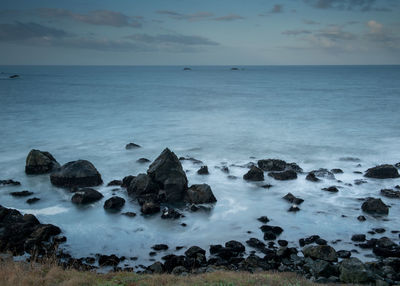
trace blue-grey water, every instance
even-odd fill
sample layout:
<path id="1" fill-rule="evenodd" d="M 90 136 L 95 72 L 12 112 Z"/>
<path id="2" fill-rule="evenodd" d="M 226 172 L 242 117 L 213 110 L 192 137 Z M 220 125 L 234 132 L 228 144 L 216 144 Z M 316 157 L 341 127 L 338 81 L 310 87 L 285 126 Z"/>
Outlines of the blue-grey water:
<path id="1" fill-rule="evenodd" d="M 42 222 L 57 224 L 69 239 L 64 247 L 73 255 L 79 257 L 101 253 L 140 257 L 136 263 L 150 264 L 150 247 L 157 243 L 166 243 L 171 247 L 154 258 L 173 252 L 175 246 L 198 245 L 207 249 L 209 245 L 235 239 L 243 242 L 251 237 L 263 238 L 256 217 L 267 215 L 273 225 L 281 225 L 285 230 L 280 237 L 297 246 L 300 237 L 317 234 L 329 241 L 340 239 L 344 240 L 335 245 L 336 249 L 358 249 L 349 243 L 351 235 L 366 232 L 375 226 L 388 229 L 385 235 L 398 242 L 400 238 L 389 230 L 399 230 L 400 200 L 382 198 L 391 208 L 387 219 L 368 217 L 366 222 L 358 222 L 362 197 L 380 197 L 380 189 L 400 185 L 400 179 L 377 180 L 367 179 L 367 184 L 353 185 L 354 179 L 363 179 L 363 175 L 354 173 L 382 163 L 396 163 L 400 161 L 400 66 L 326 66 L 244 67 L 238 71 L 231 71 L 229 67 L 192 67 L 192 71 L 183 71 L 181 67 L 130 67 L 2 66 L 0 76 L 0 179 L 14 179 L 22 182 L 20 187 L 0 186 L 0 204 L 37 215 Z M 135 162 L 140 156 L 154 160 L 166 146 L 180 156 L 190 156 L 201 160 L 209 167 L 210 176 L 196 175 L 197 166 L 188 161 L 182 162 L 190 183 L 206 183 L 210 185 L 218 201 L 210 212 L 185 212 L 186 217 L 176 221 L 162 220 L 159 215 L 142 217 L 138 203 L 130 200 L 123 189 L 114 192 L 128 200 L 122 211 L 135 211 L 138 215 L 134 218 L 106 213 L 103 208 L 104 200 L 112 196 L 114 187 L 101 186 L 96 189 L 104 194 L 104 199 L 86 207 L 77 207 L 70 202 L 71 192 L 51 186 L 48 175 L 27 176 L 24 172 L 26 154 L 33 148 L 51 152 L 61 164 L 78 159 L 89 159 L 101 173 L 105 182 L 146 171 L 148 166 Z M 274 185 L 269 189 L 260 188 L 260 183 L 246 183 L 242 178 L 247 169 L 229 165 L 240 165 L 263 158 L 278 158 L 297 163 L 306 171 L 321 168 L 341 168 L 345 172 L 336 176 L 342 183 L 325 179 L 319 183 L 306 182 L 304 174 L 294 181 L 278 182 L 265 175 L 265 182 Z M 289 204 L 280 198 L 289 192 L 306 200 L 298 213 L 288 213 Z M 41 201 L 31 205 L 25 203 L 26 198 L 12 198 L 9 191 L 31 189 Z M 234 181 L 214 166 L 228 165 L 231 173 L 239 178 Z M 341 186 L 340 192 L 332 194 L 320 189 L 332 185 Z M 142 149 L 124 150 L 128 142 L 140 144 Z M 340 157 L 360 157 L 360 162 L 342 161 Z M 369 259 L 370 251 L 359 250 L 361 259 Z M 21 78 L 11 80 L 6 78 L 15 72 Z"/>

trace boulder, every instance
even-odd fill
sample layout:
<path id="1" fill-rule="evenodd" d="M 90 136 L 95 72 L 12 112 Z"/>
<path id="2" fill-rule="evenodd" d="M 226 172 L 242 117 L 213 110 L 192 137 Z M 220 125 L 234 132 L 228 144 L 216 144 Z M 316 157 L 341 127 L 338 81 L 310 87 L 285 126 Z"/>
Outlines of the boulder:
<path id="1" fill-rule="evenodd" d="M 353 241 L 358 242 L 362 242 L 366 240 L 366 235 L 364 234 L 356 234 L 352 236 L 351 239 Z"/>
<path id="2" fill-rule="evenodd" d="M 117 266 L 120 262 L 121 261 L 120 258 L 113 254 L 109 255 L 100 255 L 98 260 L 99 266 Z"/>
<path id="3" fill-rule="evenodd" d="M 259 160 L 257 163 L 258 167 L 264 171 L 284 171 L 286 168 L 287 163 L 285 161 L 278 159 L 262 159 L 264 160 Z"/>
<path id="4" fill-rule="evenodd" d="M 251 238 L 245 242 L 251 247 L 258 249 L 264 249 L 266 245 L 265 244 L 265 243 L 260 240 L 256 238 Z"/>
<path id="5" fill-rule="evenodd" d="M 122 198 L 117 196 L 114 196 L 105 201 L 104 205 L 104 209 L 114 211 L 120 211 L 124 205 L 125 203 L 125 199 Z"/>
<path id="6" fill-rule="evenodd" d="M 169 246 L 168 248 L 168 245 L 164 244 L 155 244 L 157 245 L 153 245 L 151 248 L 156 251 L 163 251 L 168 250 Z"/>
<path id="7" fill-rule="evenodd" d="M 103 195 L 99 192 L 93 189 L 89 188 L 85 188 L 81 189 L 77 192 L 75 192 L 71 199 L 72 202 L 76 204 L 89 204 L 97 201 L 103 198 Z"/>
<path id="8" fill-rule="evenodd" d="M 56 186 L 63 187 L 84 187 L 97 186 L 103 183 L 102 179 L 100 174 L 91 162 L 84 160 L 79 160 L 75 161 L 69 162 L 54 171 L 50 176 L 51 183 Z"/>
<path id="9" fill-rule="evenodd" d="M 27 199 L 26 203 L 31 204 L 35 203 L 40 200 L 40 198 L 34 197 L 33 198 Z"/>
<path id="10" fill-rule="evenodd" d="M 178 202 L 183 200 L 186 191 L 188 187 L 188 181 L 185 173 L 179 160 L 175 154 L 167 148 L 166 148 L 149 167 L 147 173 L 151 178 L 155 182 L 159 185 L 159 187 L 165 191 L 166 197 L 166 202 Z"/>
<path id="11" fill-rule="evenodd" d="M 297 174 L 295 171 L 291 170 L 286 170 L 288 171 L 278 172 L 271 172 L 267 175 L 271 177 L 272 177 L 277 180 L 292 180 L 297 179 Z"/>
<path id="12" fill-rule="evenodd" d="M 335 186 L 329 186 L 331 187 L 323 188 L 322 189 L 322 190 L 333 193 L 339 192 L 338 188 Z"/>
<path id="13" fill-rule="evenodd" d="M 149 159 L 145 158 L 139 158 L 136 162 L 143 164 L 145 163 L 149 163 L 151 161 Z"/>
<path id="14" fill-rule="evenodd" d="M 368 282 L 369 278 L 368 272 L 364 264 L 357 258 L 352 257 L 354 258 L 348 258 L 343 260 L 340 264 L 339 268 L 340 274 L 340 278 L 341 282 L 348 283 L 356 284 Z"/>
<path id="15" fill-rule="evenodd" d="M 386 164 L 382 165 L 381 165 L 368 169 L 365 173 L 365 177 L 381 179 L 393 178 L 397 178 L 400 177 L 397 168 L 392 165 Z"/>
<path id="16" fill-rule="evenodd" d="M 234 252 L 241 253 L 245 252 L 245 246 L 241 243 L 237 241 L 233 240 L 232 240 L 225 243 L 225 247 L 228 248 L 232 249 Z"/>
<path id="17" fill-rule="evenodd" d="M 122 185 L 122 181 L 120 180 L 114 180 L 110 181 L 107 185 L 108 186 L 120 186 Z"/>
<path id="18" fill-rule="evenodd" d="M 141 212 L 146 215 L 150 214 L 154 214 L 160 212 L 160 205 L 158 203 L 150 201 L 151 202 L 145 202 L 141 207 Z"/>
<path id="19" fill-rule="evenodd" d="M 193 185 L 188 189 L 185 197 L 185 201 L 189 203 L 195 204 L 214 203 L 217 201 L 212 191 L 210 186 L 206 184 L 197 184 Z"/>
<path id="20" fill-rule="evenodd" d="M 10 179 L 6 180 L 0 180 L 0 185 L 6 185 L 17 186 L 21 185 L 21 183 L 17 181 L 11 180 L 13 179 Z"/>
<path id="21" fill-rule="evenodd" d="M 255 166 L 252 166 L 248 172 L 243 176 L 243 179 L 249 181 L 263 181 L 264 179 L 264 172 L 259 168 Z"/>
<path id="22" fill-rule="evenodd" d="M 324 168 L 320 168 L 320 169 L 309 172 L 310 175 L 310 173 L 314 174 L 315 177 L 320 178 L 324 178 L 334 180 L 335 178 L 334 174 L 328 170 Z"/>
<path id="23" fill-rule="evenodd" d="M 319 277 L 324 277 L 326 278 L 337 275 L 337 267 L 335 267 L 332 263 L 322 260 L 318 260 L 311 262 L 309 262 L 310 271 L 314 277 L 318 278 Z"/>
<path id="24" fill-rule="evenodd" d="M 343 170 L 338 168 L 335 168 L 330 170 L 333 174 L 342 174 L 343 172 Z"/>
<path id="25" fill-rule="evenodd" d="M 127 150 L 140 148 L 141 146 L 135 143 L 129 143 L 125 146 L 125 150 L 126 148 Z"/>
<path id="26" fill-rule="evenodd" d="M 304 202 L 304 200 L 300 198 L 295 197 L 292 193 L 290 193 L 286 194 L 283 198 L 284 199 L 291 203 L 296 204 L 294 205 L 299 205 Z"/>
<path id="27" fill-rule="evenodd" d="M 26 159 L 26 163 L 25 170 L 26 174 L 43 174 L 51 172 L 60 167 L 59 163 L 56 160 L 49 152 L 32 149 L 29 153 Z"/>
<path id="28" fill-rule="evenodd" d="M 198 169 L 197 174 L 202 175 L 207 175 L 209 174 L 208 167 L 206 166 L 201 166 L 199 170 Z"/>
<path id="29" fill-rule="evenodd" d="M 149 175 L 145 174 L 140 174 L 131 180 L 131 181 L 128 187 L 127 186 L 127 191 L 130 196 L 134 196 L 139 197 L 149 194 L 154 194 L 152 195 L 157 196 L 159 191 L 159 185 L 155 182 L 153 181 Z"/>
<path id="30" fill-rule="evenodd" d="M 10 194 L 15 197 L 24 197 L 29 196 L 35 193 L 32 192 L 27 190 L 22 190 L 24 191 L 15 192 L 11 192 Z"/>
<path id="31" fill-rule="evenodd" d="M 361 208 L 362 208 L 363 211 L 368 213 L 375 214 L 387 215 L 389 213 L 389 209 L 387 205 L 383 203 L 384 202 L 380 199 L 374 198 L 369 197 L 371 198 L 367 198 L 365 202 L 363 203 Z"/>
<path id="32" fill-rule="evenodd" d="M 396 191 L 391 189 L 383 189 L 380 191 L 381 195 L 382 195 L 389 198 L 400 198 L 400 191 Z"/>
<path id="33" fill-rule="evenodd" d="M 325 245 L 319 245 L 315 246 L 310 246 L 304 247 L 302 251 L 305 257 L 309 257 L 313 259 L 318 259 L 330 262 L 336 262 L 338 258 L 336 251 L 331 246 Z"/>
<path id="34" fill-rule="evenodd" d="M 307 180 L 313 182 L 317 182 L 321 181 L 320 179 L 316 177 L 315 173 L 311 172 L 307 174 L 306 179 Z"/>
<path id="35" fill-rule="evenodd" d="M 195 257 L 199 254 L 205 255 L 206 253 L 207 252 L 203 249 L 197 246 L 193 246 L 191 247 L 187 250 L 185 252 L 185 256 L 190 257 Z"/>
<path id="36" fill-rule="evenodd" d="M 122 181 L 121 187 L 128 188 L 128 187 L 132 181 L 135 177 L 135 176 L 130 175 L 125 177 L 124 177 Z"/>
<path id="37" fill-rule="evenodd" d="M 158 274 L 162 274 L 164 272 L 164 268 L 162 263 L 160 262 L 156 262 L 146 268 L 152 272 L 150 273 Z"/>

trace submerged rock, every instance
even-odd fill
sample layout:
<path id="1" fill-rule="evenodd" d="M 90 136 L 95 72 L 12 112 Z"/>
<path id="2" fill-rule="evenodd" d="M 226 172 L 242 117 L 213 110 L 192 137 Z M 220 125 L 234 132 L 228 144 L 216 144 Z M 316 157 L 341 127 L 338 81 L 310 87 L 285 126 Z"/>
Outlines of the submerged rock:
<path id="1" fill-rule="evenodd" d="M 162 211 L 161 219 L 178 219 L 182 217 L 184 217 L 184 215 L 178 211 L 174 209 L 164 208 Z"/>
<path id="2" fill-rule="evenodd" d="M 103 183 L 102 179 L 100 174 L 91 162 L 84 160 L 79 160 L 75 161 L 69 162 L 54 171 L 50 176 L 51 184 L 62 187 L 84 187 L 97 186 Z"/>
<path id="3" fill-rule="evenodd" d="M 334 168 L 336 169 L 331 169 L 331 172 L 334 174 L 342 174 L 343 172 L 343 170 L 338 168 Z"/>
<path id="4" fill-rule="evenodd" d="M 116 197 L 111 197 L 111 198 L 105 201 L 104 205 L 104 209 L 109 210 L 116 211 L 120 211 L 125 204 L 125 199 L 121 198 L 122 197 L 114 196 Z"/>
<path id="5" fill-rule="evenodd" d="M 389 209 L 387 205 L 383 203 L 384 202 L 380 199 L 374 198 L 369 197 L 371 198 L 367 198 L 365 202 L 362 205 L 362 210 L 365 212 L 373 214 L 381 214 L 386 215 L 389 213 Z"/>
<path id="6" fill-rule="evenodd" d="M 128 143 L 125 147 L 125 149 L 130 150 L 130 149 L 134 149 L 141 148 L 141 146 L 135 143 Z"/>
<path id="7" fill-rule="evenodd" d="M 320 179 L 316 177 L 315 173 L 311 172 L 306 176 L 306 180 L 313 182 L 317 182 L 321 181 Z"/>
<path id="8" fill-rule="evenodd" d="M 259 168 L 255 166 L 252 166 L 248 172 L 243 176 L 243 179 L 249 181 L 263 181 L 264 179 L 264 172 Z"/>
<path id="9" fill-rule="evenodd" d="M 164 190 L 166 195 L 166 202 L 178 202 L 183 200 L 185 193 L 188 188 L 188 181 L 185 173 L 179 160 L 175 154 L 167 148 L 159 155 L 159 156 L 149 167 L 147 172 L 151 179 L 158 184 L 160 188 Z"/>
<path id="10" fill-rule="evenodd" d="M 320 168 L 320 169 L 309 172 L 309 174 L 314 174 L 314 176 L 320 178 L 324 178 L 334 180 L 335 178 L 334 174 L 328 170 L 324 168 Z"/>
<path id="11" fill-rule="evenodd" d="M 51 172 L 60 167 L 60 165 L 56 160 L 49 152 L 32 149 L 29 153 L 26 159 L 26 161 L 25 170 L 26 174 L 43 174 Z"/>
<path id="12" fill-rule="evenodd" d="M 185 197 L 185 201 L 189 203 L 195 204 L 214 203 L 217 201 L 212 191 L 210 186 L 206 184 L 197 184 L 193 185 L 188 189 Z"/>
<path id="13" fill-rule="evenodd" d="M 382 195 L 389 198 L 400 198 L 400 191 L 397 191 L 389 189 L 383 189 L 380 191 L 381 195 Z"/>
<path id="14" fill-rule="evenodd" d="M 208 167 L 206 166 L 202 166 L 197 172 L 197 174 L 202 175 L 207 175 L 209 174 Z"/>
<path id="15" fill-rule="evenodd" d="M 24 197 L 29 196 L 35 193 L 25 190 L 23 191 L 15 192 L 11 192 L 10 194 L 15 197 Z"/>
<path id="16" fill-rule="evenodd" d="M 10 179 L 6 180 L 0 180 L 0 185 L 8 185 L 17 186 L 21 185 L 21 183 L 17 181 L 11 180 L 13 179 Z"/>
<path id="17" fill-rule="evenodd" d="M 139 158 L 136 162 L 144 164 L 144 163 L 148 163 L 151 161 L 149 159 L 145 158 Z"/>
<path id="18" fill-rule="evenodd" d="M 397 168 L 392 165 L 386 164 L 382 165 L 381 165 L 368 169 L 366 172 L 364 176 L 367 177 L 372 178 L 383 179 L 392 178 L 396 178 L 400 177 Z"/>
<path id="19" fill-rule="evenodd" d="M 35 197 L 33 198 L 27 199 L 26 203 L 31 204 L 32 204 L 40 200 L 40 198 Z"/>
<path id="20" fill-rule="evenodd" d="M 282 160 L 278 159 L 262 159 L 264 160 L 259 160 L 257 163 L 259 168 L 263 170 L 268 172 L 271 171 L 279 171 L 292 170 L 296 172 L 302 172 L 302 168 L 300 167 L 295 163 L 288 163 Z"/>
<path id="21" fill-rule="evenodd" d="M 335 186 L 331 186 L 327 188 L 323 188 L 322 190 L 333 193 L 339 192 L 338 188 Z"/>
<path id="22" fill-rule="evenodd" d="M 272 177 L 277 180 L 292 180 L 297 179 L 297 174 L 295 171 L 291 170 L 286 170 L 288 171 L 278 172 L 271 172 L 267 175 L 271 177 Z"/>
<path id="23" fill-rule="evenodd" d="M 304 202 L 304 200 L 300 198 L 295 197 L 292 193 L 290 193 L 286 194 L 283 198 L 284 199 L 291 203 L 296 204 L 294 205 L 299 205 Z"/>
<path id="24" fill-rule="evenodd" d="M 103 195 L 99 192 L 93 189 L 89 188 L 84 188 L 82 189 L 81 189 L 77 192 L 75 192 L 71 199 L 72 202 L 76 204 L 87 204 L 95 202 L 103 198 Z"/>

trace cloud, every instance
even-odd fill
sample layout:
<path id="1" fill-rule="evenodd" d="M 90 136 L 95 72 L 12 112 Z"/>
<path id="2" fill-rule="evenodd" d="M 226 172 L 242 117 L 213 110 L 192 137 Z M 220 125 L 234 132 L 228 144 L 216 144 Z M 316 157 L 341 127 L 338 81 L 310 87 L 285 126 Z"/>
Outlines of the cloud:
<path id="1" fill-rule="evenodd" d="M 108 10 L 99 10 L 91 11 L 85 14 L 77 13 L 64 9 L 48 8 L 42 8 L 37 10 L 40 17 L 47 18 L 57 19 L 62 18 L 70 19 L 76 21 L 94 25 L 99 25 L 117 27 L 133 27 L 138 28 L 142 26 L 140 21 L 143 17 L 131 17 L 119 12 L 112 11 Z"/>
<path id="2" fill-rule="evenodd" d="M 371 20 L 366 23 L 367 28 L 369 29 L 368 31 L 364 36 L 365 39 L 370 42 L 380 47 L 382 47 L 390 49 L 400 49 L 400 38 L 398 34 L 387 28 L 382 24 L 374 20 Z"/>
<path id="3" fill-rule="evenodd" d="M 213 20 L 218 21 L 231 21 L 244 19 L 245 18 L 241 16 L 236 14 L 227 14 L 229 15 L 214 18 Z"/>
<path id="4" fill-rule="evenodd" d="M 220 44 L 203 37 L 199 36 L 191 36 L 176 34 L 162 34 L 154 36 L 146 34 L 136 34 L 125 37 L 133 41 L 140 42 L 150 44 L 175 44 L 189 46 L 201 45 L 204 46 L 215 46 Z"/>
<path id="5" fill-rule="evenodd" d="M 287 31 L 283 31 L 282 34 L 292 36 L 290 35 L 295 36 L 296 36 L 304 34 L 310 34 L 313 32 L 309 30 L 285 30 Z"/>
<path id="6" fill-rule="evenodd" d="M 365 12 L 368 11 L 377 11 L 384 12 L 391 11 L 391 9 L 387 7 L 375 7 L 376 0 L 304 0 L 304 2 L 316 8 L 321 9 L 327 9 L 350 10 L 357 10 Z"/>
<path id="7" fill-rule="evenodd" d="M 39 39 L 52 38 L 59 38 L 66 37 L 69 35 L 66 31 L 49 27 L 44 26 L 36 23 L 30 22 L 26 23 L 16 22 L 12 24 L 0 24 L 0 41 L 23 41 Z"/>
<path id="8" fill-rule="evenodd" d="M 165 15 L 173 19 L 179 20 L 183 20 L 190 21 L 190 22 L 202 20 L 209 19 L 214 16 L 214 14 L 210 12 L 197 12 L 193 14 L 183 14 L 175 11 L 165 10 L 158 10 L 160 11 L 156 11 L 156 13 L 161 15 Z"/>

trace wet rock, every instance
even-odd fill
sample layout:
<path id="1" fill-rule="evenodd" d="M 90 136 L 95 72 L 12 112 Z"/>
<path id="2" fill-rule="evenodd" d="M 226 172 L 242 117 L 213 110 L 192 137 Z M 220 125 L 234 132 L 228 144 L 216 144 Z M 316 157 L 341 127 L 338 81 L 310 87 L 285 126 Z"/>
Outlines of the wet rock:
<path id="1" fill-rule="evenodd" d="M 335 186 L 331 186 L 327 188 L 323 188 L 322 190 L 333 193 L 339 192 L 338 188 Z"/>
<path id="2" fill-rule="evenodd" d="M 190 257 L 195 257 L 199 254 L 205 255 L 206 253 L 207 252 L 203 249 L 197 246 L 193 246 L 191 247 L 185 251 L 185 256 Z"/>
<path id="3" fill-rule="evenodd" d="M 147 172 L 151 179 L 159 185 L 159 187 L 165 191 L 166 197 L 167 202 L 178 202 L 182 200 L 188 187 L 188 183 L 186 175 L 184 171 L 180 162 L 175 154 L 167 148 L 159 155 L 159 156 L 149 167 Z"/>
<path id="4" fill-rule="evenodd" d="M 313 173 L 316 177 L 320 178 L 324 178 L 332 180 L 335 180 L 335 177 L 333 173 L 328 170 L 324 168 L 319 168 L 321 169 L 311 171 L 310 173 Z"/>
<path id="5" fill-rule="evenodd" d="M 262 216 L 257 219 L 257 220 L 261 222 L 266 224 L 267 223 L 270 221 L 268 217 L 266 216 Z"/>
<path id="6" fill-rule="evenodd" d="M 252 166 L 248 172 L 243 176 L 243 179 L 249 181 L 263 181 L 264 179 L 264 172 L 259 168 L 255 166 Z"/>
<path id="7" fill-rule="evenodd" d="M 122 185 L 122 181 L 120 180 L 114 180 L 110 181 L 107 185 L 108 186 L 120 186 Z"/>
<path id="8" fill-rule="evenodd" d="M 187 192 L 185 196 L 185 201 L 189 203 L 195 204 L 214 203 L 217 201 L 212 191 L 210 186 L 206 184 L 195 184 L 190 187 L 187 191 Z"/>
<path id="9" fill-rule="evenodd" d="M 145 174 L 139 174 L 134 178 L 132 179 L 128 187 L 127 186 L 127 191 L 130 196 L 143 197 L 147 195 L 153 195 L 155 199 L 158 194 L 159 190 L 159 185 L 155 182 L 153 181 L 149 175 Z"/>
<path id="10" fill-rule="evenodd" d="M 358 162 L 362 161 L 358 158 L 354 157 L 343 157 L 338 159 L 341 161 L 354 162 Z"/>
<path id="11" fill-rule="evenodd" d="M 364 222 L 362 221 L 366 221 L 366 220 L 365 216 L 363 216 L 361 215 L 357 217 L 358 220 Z"/>
<path id="12" fill-rule="evenodd" d="M 367 282 L 369 280 L 369 276 L 367 270 L 365 266 L 359 259 L 355 258 L 347 258 L 349 259 L 344 259 L 340 264 L 339 268 L 340 274 L 340 280 L 345 283 L 355 283 L 353 284 L 363 283 Z"/>
<path id="13" fill-rule="evenodd" d="M 321 238 L 319 238 L 315 240 L 315 243 L 319 245 L 327 245 L 327 241 Z"/>
<path id="14" fill-rule="evenodd" d="M 22 184 L 20 182 L 9 179 L 7 180 L 0 180 L 0 185 L 7 185 L 18 186 Z"/>
<path id="15" fill-rule="evenodd" d="M 366 240 L 366 235 L 362 234 L 356 234 L 352 236 L 351 239 L 353 241 L 358 242 L 362 242 Z"/>
<path id="16" fill-rule="evenodd" d="M 180 161 L 184 161 L 185 160 L 190 161 L 194 164 L 202 164 L 204 163 L 200 160 L 190 157 L 180 157 L 179 159 Z"/>
<path id="17" fill-rule="evenodd" d="M 72 202 L 76 204 L 89 204 L 97 201 L 103 198 L 103 195 L 99 192 L 93 189 L 89 188 L 85 188 L 81 189 L 77 192 L 75 192 L 71 199 Z"/>
<path id="18" fill-rule="evenodd" d="M 122 213 L 122 215 L 133 218 L 134 217 L 136 216 L 136 213 L 132 212 L 126 212 Z"/>
<path id="19" fill-rule="evenodd" d="M 230 175 L 226 177 L 229 179 L 234 180 L 238 179 L 236 178 L 238 177 L 231 175 Z"/>
<path id="20" fill-rule="evenodd" d="M 351 252 L 346 250 L 341 250 L 337 251 L 337 253 L 338 257 L 342 259 L 349 258 L 351 257 Z"/>
<path id="21" fill-rule="evenodd" d="M 257 163 L 259 168 L 263 170 L 264 171 L 283 171 L 286 169 L 286 165 L 287 163 L 285 161 L 277 159 L 266 159 L 262 160 L 259 160 Z"/>
<path id="22" fill-rule="evenodd" d="M 125 203 L 125 199 L 121 198 L 122 197 L 114 196 L 116 197 L 112 197 L 105 201 L 104 205 L 104 209 L 114 211 L 120 211 L 124 205 Z"/>
<path id="23" fill-rule="evenodd" d="M 375 232 L 380 234 L 385 232 L 386 230 L 383 228 L 373 228 L 372 230 Z"/>
<path id="24" fill-rule="evenodd" d="M 277 180 L 292 180 L 297 179 L 297 174 L 295 171 L 291 170 L 286 170 L 288 171 L 278 172 L 271 172 L 267 175 L 271 177 L 272 177 Z"/>
<path id="25" fill-rule="evenodd" d="M 343 170 L 342 169 L 334 168 L 336 169 L 331 169 L 331 172 L 334 174 L 342 174 L 343 172 Z"/>
<path id="26" fill-rule="evenodd" d="M 382 165 L 381 165 L 368 169 L 366 172 L 364 176 L 367 177 L 372 178 L 383 179 L 392 178 L 396 178 L 400 177 L 397 168 L 392 165 L 386 164 Z"/>
<path id="27" fill-rule="evenodd" d="M 202 175 L 207 175 L 209 174 L 208 167 L 206 166 L 201 166 L 199 170 L 198 169 L 197 174 Z"/>
<path id="28" fill-rule="evenodd" d="M 135 176 L 130 175 L 128 176 L 127 176 L 123 178 L 121 187 L 127 188 L 135 177 Z"/>
<path id="29" fill-rule="evenodd" d="M 365 212 L 373 214 L 379 214 L 386 215 L 389 213 L 389 209 L 387 205 L 383 203 L 381 199 L 378 199 L 369 197 L 366 200 L 362 205 L 361 209 Z"/>
<path id="30" fill-rule="evenodd" d="M 245 246 L 241 243 L 237 241 L 233 240 L 226 242 L 225 245 L 226 248 L 230 248 L 233 251 L 239 253 L 243 253 L 245 250 Z"/>
<path id="31" fill-rule="evenodd" d="M 154 202 L 145 202 L 141 207 L 141 212 L 146 215 L 154 214 L 160 212 L 160 205 L 158 203 Z"/>
<path id="32" fill-rule="evenodd" d="M 265 244 L 265 243 L 260 240 L 256 238 L 251 238 L 245 242 L 251 247 L 258 249 L 264 249 L 266 245 Z"/>
<path id="33" fill-rule="evenodd" d="M 31 204 L 35 203 L 41 199 L 36 197 L 35 197 L 33 198 L 27 199 L 26 203 Z"/>
<path id="34" fill-rule="evenodd" d="M 288 212 L 297 212 L 301 210 L 297 205 L 292 205 L 288 210 Z"/>
<path id="35" fill-rule="evenodd" d="M 151 273 L 157 274 L 161 274 L 165 271 L 164 270 L 163 264 L 159 262 L 156 262 L 154 263 L 147 268 L 147 269 L 151 271 Z"/>
<path id="36" fill-rule="evenodd" d="M 393 242 L 393 241 L 386 237 L 383 237 L 375 241 L 375 244 L 373 248 L 373 253 L 378 256 L 383 257 L 400 257 L 400 246 Z"/>
<path id="37" fill-rule="evenodd" d="M 274 185 L 268 184 L 264 184 L 266 185 L 262 185 L 261 188 L 268 189 L 272 187 Z"/>
<path id="38" fill-rule="evenodd" d="M 50 176 L 51 183 L 56 186 L 65 187 L 85 187 L 96 186 L 102 184 L 103 182 L 100 174 L 94 166 L 93 164 L 88 161 L 84 160 L 79 160 L 67 163 L 54 171 Z"/>
<path id="39" fill-rule="evenodd" d="M 149 159 L 145 158 L 139 158 L 136 162 L 143 164 L 145 163 L 149 163 L 151 161 Z"/>
<path id="40" fill-rule="evenodd" d="M 164 219 L 180 219 L 178 218 L 184 217 L 184 215 L 178 211 L 174 209 L 164 208 L 162 212 L 161 218 Z"/>
<path id="41" fill-rule="evenodd" d="M 179 256 L 171 254 L 170 255 L 164 256 L 163 259 L 165 260 L 164 267 L 165 271 L 166 271 L 169 273 L 171 273 L 174 268 L 178 266 L 183 266 L 185 262 L 185 256 Z"/>
<path id="42" fill-rule="evenodd" d="M 128 143 L 125 147 L 125 149 L 130 150 L 130 149 L 134 149 L 141 148 L 141 146 L 135 143 Z"/>
<path id="43" fill-rule="evenodd" d="M 188 271 L 184 266 L 178 266 L 174 268 L 171 273 L 175 275 L 185 275 L 189 272 Z"/>
<path id="44" fill-rule="evenodd" d="M 230 171 L 228 167 L 226 166 L 222 166 L 221 169 L 221 171 L 228 174 Z"/>
<path id="45" fill-rule="evenodd" d="M 324 277 L 326 278 L 337 275 L 338 273 L 337 267 L 331 263 L 327 261 L 317 259 L 319 260 L 314 261 L 310 263 L 310 270 L 311 274 L 315 277 Z"/>
<path id="46" fill-rule="evenodd" d="M 383 189 L 380 191 L 381 195 L 382 195 L 389 198 L 400 198 L 400 191 L 397 191 L 389 189 Z"/>
<path id="47" fill-rule="evenodd" d="M 34 149 L 32 149 L 29 153 L 26 159 L 26 161 L 25 170 L 26 174 L 43 174 L 51 172 L 60 167 L 59 163 L 56 160 L 49 152 L 42 151 Z"/>
<path id="48" fill-rule="evenodd" d="M 304 200 L 300 198 L 295 197 L 292 193 L 290 193 L 286 194 L 283 198 L 284 199 L 291 203 L 296 204 L 294 205 L 299 205 L 304 202 Z"/>
<path id="49" fill-rule="evenodd" d="M 316 177 L 315 173 L 311 172 L 306 176 L 306 180 L 313 182 L 317 182 L 321 181 L 320 179 Z"/>
<path id="50" fill-rule="evenodd" d="M 98 259 L 99 266 L 117 266 L 120 262 L 120 258 L 113 254 L 109 255 L 100 255 Z"/>
<path id="51" fill-rule="evenodd" d="M 168 248 L 168 245 L 164 244 L 155 244 L 157 245 L 153 245 L 151 248 L 156 251 L 163 251 L 168 250 L 169 246 Z"/>
<path id="52" fill-rule="evenodd" d="M 336 251 L 330 246 L 326 245 L 318 245 L 316 246 L 310 246 L 304 247 L 302 251 L 305 257 L 309 257 L 313 259 L 317 259 L 324 260 L 330 262 L 336 262 L 338 258 Z"/>
<path id="53" fill-rule="evenodd" d="M 9 76 L 10 79 L 13 79 L 21 77 L 20 76 L 16 74 L 14 75 Z"/>
<path id="54" fill-rule="evenodd" d="M 10 195 L 16 197 L 24 197 L 29 196 L 35 193 L 25 190 L 23 191 L 15 192 L 11 192 Z"/>
<path id="55" fill-rule="evenodd" d="M 354 184 L 357 185 L 359 185 L 367 183 L 367 181 L 365 180 L 360 179 L 356 179 L 355 181 L 354 179 Z"/>

